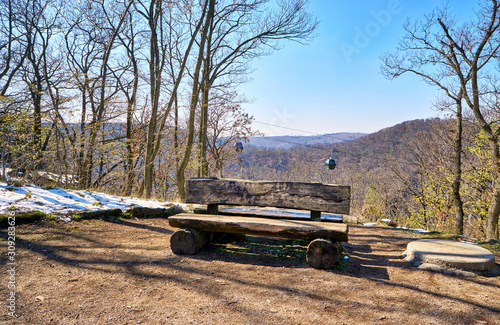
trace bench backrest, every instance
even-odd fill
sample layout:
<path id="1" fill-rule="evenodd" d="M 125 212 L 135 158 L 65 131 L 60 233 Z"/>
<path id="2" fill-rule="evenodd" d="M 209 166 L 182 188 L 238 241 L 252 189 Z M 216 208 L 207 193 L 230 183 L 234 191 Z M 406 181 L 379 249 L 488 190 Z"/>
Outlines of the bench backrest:
<path id="1" fill-rule="evenodd" d="M 344 214 L 349 214 L 350 210 L 350 186 L 329 185 L 318 183 L 285 182 L 265 181 L 256 181 L 229 179 L 199 178 L 192 178 L 186 181 L 186 193 L 185 202 L 212 205 L 235 205 L 269 207 L 285 208 Z"/>

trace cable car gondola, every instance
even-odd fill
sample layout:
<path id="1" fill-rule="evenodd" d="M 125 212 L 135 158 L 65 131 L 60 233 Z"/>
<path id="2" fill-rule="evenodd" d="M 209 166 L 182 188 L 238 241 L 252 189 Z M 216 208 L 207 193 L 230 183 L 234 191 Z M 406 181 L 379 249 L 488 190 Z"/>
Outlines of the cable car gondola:
<path id="1" fill-rule="evenodd" d="M 335 169 L 336 165 L 336 163 L 333 157 L 334 148 L 331 152 L 331 157 L 325 161 L 325 165 L 328 170 L 332 170 Z"/>
<path id="2" fill-rule="evenodd" d="M 243 151 L 243 144 L 241 142 L 237 142 L 235 145 L 235 151 L 238 152 L 238 153 Z"/>

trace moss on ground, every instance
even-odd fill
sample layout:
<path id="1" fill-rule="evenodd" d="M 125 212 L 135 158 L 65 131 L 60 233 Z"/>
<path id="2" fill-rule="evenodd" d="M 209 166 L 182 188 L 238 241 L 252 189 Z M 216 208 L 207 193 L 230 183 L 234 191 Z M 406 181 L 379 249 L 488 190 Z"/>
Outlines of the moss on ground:
<path id="1" fill-rule="evenodd" d="M 38 221 L 44 218 L 53 217 L 51 216 L 39 211 L 31 211 L 29 212 L 13 212 L 9 214 L 0 214 L 0 228 L 6 228 L 13 225 L 8 223 L 13 220 L 11 218 L 9 221 L 9 218 L 15 217 L 14 225 L 17 225 L 37 222 Z"/>

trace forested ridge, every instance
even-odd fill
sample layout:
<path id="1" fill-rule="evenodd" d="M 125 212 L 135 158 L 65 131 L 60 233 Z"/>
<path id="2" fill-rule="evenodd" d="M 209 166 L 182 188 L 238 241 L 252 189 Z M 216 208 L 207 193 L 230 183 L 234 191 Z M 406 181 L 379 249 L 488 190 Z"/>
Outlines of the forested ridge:
<path id="1" fill-rule="evenodd" d="M 453 151 L 454 119 L 431 119 L 408 121 L 350 141 L 325 145 L 307 146 L 298 145 L 290 149 L 247 146 L 239 156 L 240 162 L 227 167 L 226 176 L 253 179 L 264 179 L 286 181 L 317 182 L 347 185 L 352 187 L 351 213 L 366 222 L 389 218 L 400 226 L 415 227 L 441 231 L 453 232 L 454 219 L 453 202 L 451 183 L 453 178 Z M 468 123 L 465 139 L 464 158 L 464 178 L 462 190 L 465 200 L 465 235 L 477 238 L 484 238 L 486 211 L 491 197 L 492 183 L 491 174 L 484 160 L 486 151 L 485 140 L 477 132 L 478 127 Z M 332 150 L 337 164 L 335 170 L 328 170 L 325 165 L 325 160 L 329 158 Z"/>

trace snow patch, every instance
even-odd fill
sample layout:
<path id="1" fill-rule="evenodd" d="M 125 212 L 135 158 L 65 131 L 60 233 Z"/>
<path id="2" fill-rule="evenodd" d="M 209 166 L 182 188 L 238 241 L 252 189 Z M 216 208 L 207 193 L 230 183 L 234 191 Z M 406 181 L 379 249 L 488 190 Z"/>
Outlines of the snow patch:
<path id="1" fill-rule="evenodd" d="M 162 202 L 155 200 L 149 200 L 130 197 L 122 197 L 99 192 L 93 192 L 81 190 L 68 190 L 57 188 L 44 188 L 37 186 L 26 185 L 22 187 L 18 187 L 10 186 L 5 183 L 0 182 L 0 214 L 5 214 L 12 211 L 23 212 L 37 210 L 47 214 L 66 215 L 85 210 L 93 210 L 119 209 L 126 210 L 132 207 L 165 208 L 170 206 L 175 203 L 169 202 Z M 188 204 L 176 203 L 174 204 L 188 210 Z M 69 221 L 68 217 L 59 217 L 64 220 Z"/>

